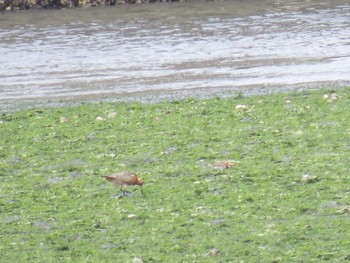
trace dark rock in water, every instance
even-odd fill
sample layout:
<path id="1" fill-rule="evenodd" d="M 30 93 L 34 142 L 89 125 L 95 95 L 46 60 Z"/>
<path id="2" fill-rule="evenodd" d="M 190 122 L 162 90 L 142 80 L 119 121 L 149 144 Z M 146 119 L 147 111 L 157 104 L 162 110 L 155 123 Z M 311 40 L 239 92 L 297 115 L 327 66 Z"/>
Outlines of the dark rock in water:
<path id="1" fill-rule="evenodd" d="M 0 10 L 22 10 L 38 8 L 51 9 L 71 8 L 76 7 L 84 7 L 105 6 L 110 6 L 126 4 L 140 4 L 156 2 L 179 2 L 183 0 L 0 0 Z"/>

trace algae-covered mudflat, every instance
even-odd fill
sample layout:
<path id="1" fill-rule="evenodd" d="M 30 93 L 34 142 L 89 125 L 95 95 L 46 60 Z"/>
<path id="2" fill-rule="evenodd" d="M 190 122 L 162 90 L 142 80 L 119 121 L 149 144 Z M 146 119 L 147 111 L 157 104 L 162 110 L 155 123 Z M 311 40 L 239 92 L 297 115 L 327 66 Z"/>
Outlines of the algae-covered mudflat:
<path id="1" fill-rule="evenodd" d="M 149 104 L 127 102 L 91 104 L 69 107 L 36 109 L 2 114 L 0 124 L 0 262 L 316 262 L 342 262 L 350 260 L 350 188 L 349 184 L 350 142 L 350 88 L 344 88 L 333 91 L 312 91 L 264 96 L 217 98 L 198 100 L 190 99 Z M 131 171 L 144 179 L 143 196 L 138 187 L 130 187 L 131 194 L 118 199 L 119 189 L 100 177 L 118 171 Z"/>

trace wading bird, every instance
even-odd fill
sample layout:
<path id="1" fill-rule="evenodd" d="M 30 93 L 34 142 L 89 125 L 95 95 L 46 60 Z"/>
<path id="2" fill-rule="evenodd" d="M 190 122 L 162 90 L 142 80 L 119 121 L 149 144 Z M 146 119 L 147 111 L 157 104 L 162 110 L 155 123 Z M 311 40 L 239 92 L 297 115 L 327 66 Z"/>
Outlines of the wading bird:
<path id="1" fill-rule="evenodd" d="M 209 166 L 215 169 L 228 169 L 232 167 L 233 165 L 234 167 L 234 163 L 230 161 L 219 161 L 221 162 L 217 162 Z"/>
<path id="2" fill-rule="evenodd" d="M 142 187 L 143 183 L 142 179 L 137 177 L 135 174 L 128 172 L 120 172 L 122 173 L 118 173 L 107 176 L 101 176 L 103 177 L 107 180 L 111 182 L 116 185 L 119 185 L 123 195 L 126 193 L 123 191 L 123 187 L 129 186 L 132 185 L 136 185 L 140 186 L 141 193 L 143 194 L 143 192 Z"/>

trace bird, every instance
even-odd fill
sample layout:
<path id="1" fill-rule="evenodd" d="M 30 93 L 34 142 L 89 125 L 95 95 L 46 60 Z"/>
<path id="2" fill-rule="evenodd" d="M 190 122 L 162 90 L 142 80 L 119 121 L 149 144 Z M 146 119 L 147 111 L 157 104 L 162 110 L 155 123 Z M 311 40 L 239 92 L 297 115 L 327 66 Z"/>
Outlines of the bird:
<path id="1" fill-rule="evenodd" d="M 121 172 L 119 173 L 114 174 L 107 176 L 101 176 L 103 177 L 107 180 L 116 185 L 119 185 L 121 190 L 124 196 L 123 186 L 124 187 L 132 185 L 136 185 L 140 186 L 141 193 L 143 194 L 143 192 L 142 187 L 143 183 L 142 179 L 137 177 L 134 173 L 128 172 Z"/>
<path id="2" fill-rule="evenodd" d="M 211 167 L 215 169 L 220 169 L 225 170 L 223 169 L 228 169 L 235 165 L 233 162 L 229 161 L 219 161 L 221 162 L 217 162 L 211 165 L 208 165 Z"/>

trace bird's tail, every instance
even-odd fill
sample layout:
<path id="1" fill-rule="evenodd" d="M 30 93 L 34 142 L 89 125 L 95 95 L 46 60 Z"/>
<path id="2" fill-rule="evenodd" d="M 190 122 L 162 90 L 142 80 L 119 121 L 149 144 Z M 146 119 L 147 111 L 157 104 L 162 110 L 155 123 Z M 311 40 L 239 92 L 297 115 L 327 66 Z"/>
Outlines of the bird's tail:
<path id="1" fill-rule="evenodd" d="M 109 176 L 101 176 L 101 177 L 106 179 L 107 180 L 111 182 L 113 182 L 117 179 L 116 178 Z"/>

